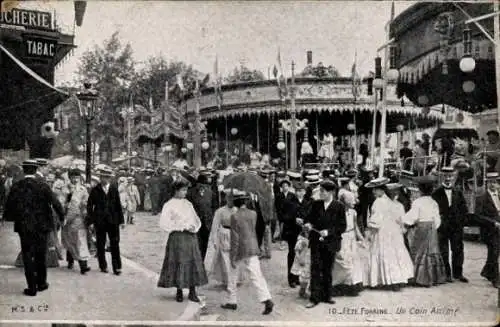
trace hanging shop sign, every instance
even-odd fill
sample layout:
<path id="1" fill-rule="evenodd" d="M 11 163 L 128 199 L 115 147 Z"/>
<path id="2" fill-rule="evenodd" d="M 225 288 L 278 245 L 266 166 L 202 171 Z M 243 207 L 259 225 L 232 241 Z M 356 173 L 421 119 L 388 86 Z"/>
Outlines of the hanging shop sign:
<path id="1" fill-rule="evenodd" d="M 0 10 L 0 24 L 25 27 L 26 29 L 45 30 L 53 30 L 53 25 L 52 14 L 49 12 L 45 12 L 29 10 L 13 8 L 13 9 L 4 11 Z"/>
<path id="2" fill-rule="evenodd" d="M 24 43 L 26 52 L 25 52 L 27 56 L 31 57 L 48 58 L 52 58 L 56 55 L 57 40 L 52 40 L 39 38 L 29 37 L 24 37 Z"/>

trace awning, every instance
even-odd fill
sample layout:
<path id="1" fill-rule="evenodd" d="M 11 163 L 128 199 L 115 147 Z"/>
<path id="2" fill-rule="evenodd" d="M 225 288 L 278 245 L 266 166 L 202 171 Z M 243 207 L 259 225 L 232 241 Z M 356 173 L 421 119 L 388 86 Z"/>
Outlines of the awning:
<path id="1" fill-rule="evenodd" d="M 0 44 L 0 81 L 0 115 L 2 118 L 0 121 L 0 148 L 6 149 L 19 150 L 25 148 L 26 141 L 34 140 L 40 137 L 40 128 L 44 123 L 53 119 L 53 109 L 70 97 L 67 93 L 55 87 L 44 78 L 27 66 L 2 44 Z M 39 69 L 46 69 L 48 77 L 53 73 L 54 68 L 48 63 Z"/>

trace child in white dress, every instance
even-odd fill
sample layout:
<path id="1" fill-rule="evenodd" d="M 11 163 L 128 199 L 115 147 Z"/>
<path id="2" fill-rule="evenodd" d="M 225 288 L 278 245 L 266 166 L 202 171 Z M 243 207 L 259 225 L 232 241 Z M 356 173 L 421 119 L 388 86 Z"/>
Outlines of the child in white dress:
<path id="1" fill-rule="evenodd" d="M 298 237 L 295 247 L 295 258 L 291 269 L 291 273 L 295 275 L 299 276 L 300 287 L 299 292 L 299 296 L 302 298 L 308 298 L 307 293 L 306 295 L 309 284 L 310 276 L 310 253 L 308 233 L 304 231 Z"/>

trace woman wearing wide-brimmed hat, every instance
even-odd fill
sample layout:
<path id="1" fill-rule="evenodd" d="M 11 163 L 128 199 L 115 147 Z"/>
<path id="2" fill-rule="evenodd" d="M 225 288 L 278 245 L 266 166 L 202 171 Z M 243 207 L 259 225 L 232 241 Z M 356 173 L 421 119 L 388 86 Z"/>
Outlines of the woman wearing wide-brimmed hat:
<path id="1" fill-rule="evenodd" d="M 208 280 L 199 248 L 197 233 L 201 226 L 201 222 L 192 204 L 186 198 L 189 183 L 185 179 L 181 179 L 171 184 L 174 191 L 174 197 L 165 203 L 162 210 L 159 224 L 162 229 L 169 233 L 166 248 L 164 261 L 157 286 L 163 288 L 169 288 L 173 287 L 177 288 L 176 301 L 183 302 L 183 288 L 189 288 L 189 295 L 188 299 L 194 302 L 200 302 L 196 292 L 196 287 L 207 284 Z"/>
<path id="2" fill-rule="evenodd" d="M 366 188 L 372 189 L 375 199 L 370 209 L 370 214 L 368 218 L 367 225 L 366 237 L 369 241 L 370 246 L 369 255 L 369 269 L 364 281 L 365 285 L 372 287 L 389 287 L 395 291 L 399 290 L 402 285 L 407 284 L 409 279 L 413 277 L 413 264 L 409 254 L 404 244 L 403 236 L 400 225 L 398 223 L 400 212 L 396 210 L 392 201 L 387 195 L 387 186 L 389 179 L 382 177 L 373 180 L 365 185 Z"/>
<path id="3" fill-rule="evenodd" d="M 411 208 L 402 218 L 403 224 L 414 226 L 412 233 L 408 234 L 408 239 L 410 254 L 414 264 L 414 278 L 415 284 L 428 287 L 446 282 L 447 277 L 444 263 L 439 248 L 437 229 L 438 229 L 441 223 L 439 208 L 438 203 L 431 197 L 434 186 L 434 180 L 428 176 L 417 178 L 419 191 L 421 196 L 412 203 Z"/>
<path id="4" fill-rule="evenodd" d="M 87 231 L 87 226 L 85 220 L 87 211 L 86 208 L 88 197 L 88 192 L 85 186 L 81 184 L 81 179 L 79 170 L 73 169 L 68 172 L 71 183 L 68 187 L 69 192 L 64 202 L 66 213 L 65 223 L 62 229 L 61 237 L 62 243 L 67 252 L 68 269 L 72 269 L 74 265 L 74 261 L 77 260 L 79 264 L 81 274 L 84 274 L 90 270 L 86 262 L 90 258 L 90 254 L 88 246 Z"/>

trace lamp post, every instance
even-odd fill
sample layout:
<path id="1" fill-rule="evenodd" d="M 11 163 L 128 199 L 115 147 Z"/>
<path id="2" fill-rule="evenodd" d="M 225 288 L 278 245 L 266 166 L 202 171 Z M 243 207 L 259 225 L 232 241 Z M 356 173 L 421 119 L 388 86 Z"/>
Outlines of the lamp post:
<path id="1" fill-rule="evenodd" d="M 91 148 L 91 124 L 96 115 L 97 111 L 97 102 L 99 95 L 98 91 L 92 88 L 92 84 L 87 82 L 84 85 L 84 89 L 77 93 L 76 96 L 78 100 L 79 113 L 81 117 L 85 120 L 86 128 L 86 169 L 85 167 L 86 175 L 86 183 L 91 183 L 91 155 L 92 157 Z"/>
<path id="2" fill-rule="evenodd" d="M 292 66 L 292 72 L 290 92 L 291 102 L 291 111 L 290 109 L 291 117 L 290 142 L 290 169 L 296 169 L 297 165 L 297 151 L 296 136 L 297 130 L 295 98 L 295 81 L 294 70 L 295 64 L 292 60 L 291 68 Z"/>

